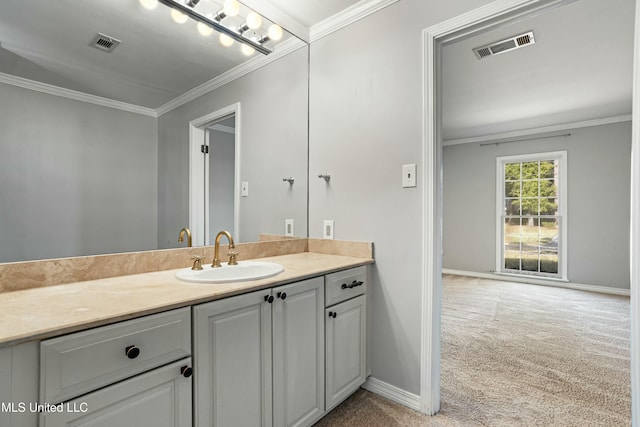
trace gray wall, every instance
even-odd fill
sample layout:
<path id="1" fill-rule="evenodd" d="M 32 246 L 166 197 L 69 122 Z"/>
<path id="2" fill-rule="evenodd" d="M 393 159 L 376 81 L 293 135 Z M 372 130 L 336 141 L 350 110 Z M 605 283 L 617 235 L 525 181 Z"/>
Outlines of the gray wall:
<path id="1" fill-rule="evenodd" d="M 188 185 L 189 157 L 188 125 L 190 121 L 237 102 L 241 102 L 241 181 L 249 181 L 249 197 L 240 198 L 240 236 L 233 236 L 238 241 L 256 241 L 261 233 L 284 233 L 284 219 L 293 217 L 298 236 L 306 234 L 307 197 L 307 151 L 308 49 L 301 48 L 267 65 L 192 101 L 160 117 L 158 127 L 158 168 L 158 246 L 163 248 L 176 246 L 177 231 L 188 225 L 189 190 Z M 293 176 L 296 180 L 293 188 L 281 181 L 284 176 Z"/>
<path id="2" fill-rule="evenodd" d="M 211 232 L 216 232 L 220 230 L 227 230 L 233 233 L 234 227 L 234 198 L 235 162 L 235 134 L 212 129 L 209 132 L 209 184 L 210 188 L 209 201 L 209 221 Z"/>
<path id="3" fill-rule="evenodd" d="M 421 279 L 422 187 L 403 189 L 401 185 L 401 165 L 416 163 L 419 183 L 423 172 L 421 161 L 422 127 L 422 29 L 490 2 L 486 0 L 445 1 L 402 0 L 311 44 L 310 97 L 310 137 L 309 228 L 311 237 L 321 237 L 323 219 L 335 219 L 335 238 L 340 239 L 374 241 L 376 259 L 370 289 L 373 294 L 371 360 L 372 376 L 415 395 L 420 391 L 421 306 Z M 328 185 L 316 176 L 320 173 L 332 174 Z"/>
<path id="4" fill-rule="evenodd" d="M 0 205 L 0 262 L 152 249 L 156 247 L 157 178 L 156 119 L 144 116 L 46 94 L 0 83 Z"/>
<path id="5" fill-rule="evenodd" d="M 521 154 L 567 150 L 567 184 L 568 280 L 575 283 L 630 289 L 629 268 L 631 122 L 569 130 L 571 137 L 544 139 L 497 145 L 465 144 L 444 147 L 444 268 L 486 273 L 495 271 L 496 213 L 496 157 Z"/>

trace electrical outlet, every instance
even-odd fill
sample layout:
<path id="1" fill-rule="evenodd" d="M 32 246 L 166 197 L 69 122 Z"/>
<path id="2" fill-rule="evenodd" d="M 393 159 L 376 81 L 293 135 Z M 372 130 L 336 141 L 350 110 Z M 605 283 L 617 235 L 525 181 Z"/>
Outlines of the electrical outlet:
<path id="1" fill-rule="evenodd" d="M 285 219 L 285 236 L 294 236 L 294 220 L 292 219 Z"/>
<path id="2" fill-rule="evenodd" d="M 323 225 L 323 239 L 334 239 L 334 221 L 332 220 L 324 220 Z"/>
<path id="3" fill-rule="evenodd" d="M 241 196 L 243 197 L 247 197 L 249 194 L 248 186 L 248 182 L 242 182 L 241 185 Z"/>

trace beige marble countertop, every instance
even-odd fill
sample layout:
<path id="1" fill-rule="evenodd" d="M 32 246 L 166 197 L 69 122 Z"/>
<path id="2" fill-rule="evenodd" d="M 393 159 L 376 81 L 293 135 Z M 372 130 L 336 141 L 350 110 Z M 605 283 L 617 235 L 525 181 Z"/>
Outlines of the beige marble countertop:
<path id="1" fill-rule="evenodd" d="M 372 259 L 307 252 L 264 258 L 259 260 L 276 262 L 284 266 L 285 270 L 277 276 L 253 281 L 216 284 L 204 284 L 184 282 L 174 277 L 178 269 L 100 279 L 4 293 L 0 293 L 0 347 L 64 334 L 175 308 L 188 306 L 295 281 L 356 266 L 374 263 Z"/>

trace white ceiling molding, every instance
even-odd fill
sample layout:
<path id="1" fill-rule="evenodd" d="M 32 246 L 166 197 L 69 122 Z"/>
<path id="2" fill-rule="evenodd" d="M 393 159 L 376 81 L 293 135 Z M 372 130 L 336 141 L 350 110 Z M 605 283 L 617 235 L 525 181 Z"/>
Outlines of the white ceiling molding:
<path id="1" fill-rule="evenodd" d="M 231 134 L 235 134 L 235 128 L 233 127 L 223 125 L 219 124 L 216 124 L 212 126 L 208 128 L 208 129 L 225 133 Z"/>
<path id="2" fill-rule="evenodd" d="M 149 108 L 89 94 L 27 79 L 0 72 L 0 82 L 14 86 L 88 103 L 112 108 L 156 118 L 197 98 L 280 58 L 306 45 L 302 40 L 291 38 L 278 45 L 272 54 L 257 56 L 210 80 L 190 90 L 168 102 L 156 109 Z"/>
<path id="3" fill-rule="evenodd" d="M 472 137 L 447 140 L 443 140 L 443 146 L 447 146 L 481 142 L 494 141 L 512 138 L 517 138 L 525 136 L 575 129 L 623 122 L 632 121 L 632 114 L 596 119 L 562 124 L 515 131 L 484 135 L 476 137 Z"/>
<path id="4" fill-rule="evenodd" d="M 392 4 L 400 0 L 363 0 L 343 10 L 329 18 L 311 27 L 309 33 L 310 42 L 315 41 L 332 33 L 367 16 Z"/>
<path id="5" fill-rule="evenodd" d="M 257 56 L 206 82 L 190 90 L 168 102 L 156 109 L 157 116 L 163 115 L 203 95 L 270 63 L 306 45 L 303 41 L 295 38 L 290 38 L 277 46 L 273 53 L 266 55 Z"/>
<path id="6" fill-rule="evenodd" d="M 309 42 L 309 28 L 304 25 L 268 1 L 262 0 L 243 0 L 241 3 L 266 18 L 270 21 L 279 25 L 288 32 L 307 43 Z"/>
<path id="7" fill-rule="evenodd" d="M 111 108 L 152 117 L 157 117 L 156 110 L 149 108 L 123 102 L 60 87 L 0 72 L 0 83 L 6 84 L 52 95 Z"/>

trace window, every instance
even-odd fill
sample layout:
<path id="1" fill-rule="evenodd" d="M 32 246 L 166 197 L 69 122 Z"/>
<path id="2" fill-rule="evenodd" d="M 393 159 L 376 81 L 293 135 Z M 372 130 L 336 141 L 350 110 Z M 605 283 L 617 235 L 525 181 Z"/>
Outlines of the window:
<path id="1" fill-rule="evenodd" d="M 566 225 L 564 221 L 566 217 L 566 152 L 554 152 L 528 155 L 503 157 L 497 158 L 497 243 L 496 248 L 497 272 L 544 276 L 566 280 Z"/>

